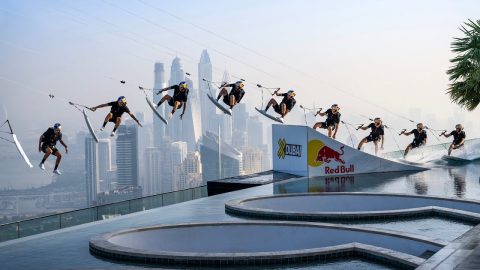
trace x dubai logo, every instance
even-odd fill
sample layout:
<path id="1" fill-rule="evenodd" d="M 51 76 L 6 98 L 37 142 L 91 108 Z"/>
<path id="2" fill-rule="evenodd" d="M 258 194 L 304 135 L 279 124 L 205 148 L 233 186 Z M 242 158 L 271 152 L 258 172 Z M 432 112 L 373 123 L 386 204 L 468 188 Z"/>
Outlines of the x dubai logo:
<path id="1" fill-rule="evenodd" d="M 285 139 L 279 139 L 278 141 L 279 149 L 277 153 L 278 158 L 284 159 L 286 155 L 287 156 L 301 157 L 302 146 L 300 145 L 292 144 L 288 144 Z"/>

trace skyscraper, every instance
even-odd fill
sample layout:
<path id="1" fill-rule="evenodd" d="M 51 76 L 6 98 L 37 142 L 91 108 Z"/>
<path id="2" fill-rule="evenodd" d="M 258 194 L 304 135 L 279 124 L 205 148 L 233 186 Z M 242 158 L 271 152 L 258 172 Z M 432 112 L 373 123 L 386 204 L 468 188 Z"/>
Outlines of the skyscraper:
<path id="1" fill-rule="evenodd" d="M 247 147 L 242 149 L 243 165 L 244 171 L 246 175 L 261 172 L 263 169 L 263 153 L 261 148 L 253 147 Z"/>
<path id="2" fill-rule="evenodd" d="M 176 138 L 177 140 L 186 142 L 188 146 L 188 151 L 193 151 L 197 150 L 197 143 L 201 135 L 201 115 L 199 106 L 200 101 L 198 91 L 194 88 L 193 83 L 189 78 L 184 78 L 190 90 L 188 98 L 187 106 L 185 114 L 179 124 L 181 125 L 181 134 L 180 138 Z"/>
<path id="3" fill-rule="evenodd" d="M 98 184 L 99 186 L 99 178 L 98 155 L 98 151 L 97 144 L 91 136 L 87 136 L 84 141 L 85 149 L 85 164 L 86 178 L 85 176 L 86 181 L 87 207 L 96 205 L 97 201 L 97 194 L 99 189 Z"/>
<path id="4" fill-rule="evenodd" d="M 168 128 L 166 130 L 166 134 L 175 141 L 181 140 L 182 135 L 183 131 L 182 129 L 183 127 L 179 116 L 184 108 L 180 108 L 169 122 Z M 171 65 L 171 70 L 170 75 L 169 86 L 177 84 L 182 81 L 185 81 L 185 73 L 182 67 L 180 58 L 175 57 Z M 165 103 L 164 102 L 165 114 L 167 117 L 172 110 L 172 107 Z M 173 94 L 173 90 L 168 93 L 171 97 Z"/>
<path id="5" fill-rule="evenodd" d="M 257 148 L 262 146 L 263 144 L 263 125 L 258 116 L 254 116 L 256 117 L 249 117 L 248 124 L 248 136 L 247 140 L 248 142 L 248 146 Z"/>
<path id="6" fill-rule="evenodd" d="M 186 157 L 182 164 L 182 170 L 180 174 L 179 179 L 177 186 L 179 190 L 189 188 L 200 186 L 202 183 L 202 165 L 200 159 L 200 152 L 189 152 Z"/>
<path id="7" fill-rule="evenodd" d="M 222 141 L 220 143 L 218 136 L 210 132 L 208 132 L 202 136 L 200 146 L 202 169 L 202 176 L 204 182 L 211 180 L 226 178 L 240 175 L 243 171 L 243 166 L 242 153 L 230 145 Z M 219 166 L 219 157 L 221 161 L 221 166 Z"/>
<path id="8" fill-rule="evenodd" d="M 154 194 L 163 193 L 161 179 L 162 181 L 162 166 L 161 168 L 162 160 L 162 153 L 159 148 L 155 147 L 150 147 L 145 149 L 145 169 L 146 167 L 145 179 L 142 184 L 142 188 L 145 195 L 149 195 Z"/>
<path id="9" fill-rule="evenodd" d="M 109 184 L 108 181 L 108 171 L 112 171 L 111 161 L 112 163 L 111 142 L 109 139 L 100 139 L 98 145 L 98 168 L 99 172 L 100 188 L 97 192 L 103 192 L 108 191 Z"/>
<path id="10" fill-rule="evenodd" d="M 222 129 L 222 136 L 224 141 L 228 143 L 232 143 L 233 125 L 232 117 L 228 116 L 223 113 L 219 111 L 219 123 L 221 123 Z M 222 77 L 222 82 L 226 83 L 230 83 L 231 79 L 230 75 L 226 69 Z"/>
<path id="11" fill-rule="evenodd" d="M 163 122 L 152 112 L 153 118 L 153 130 L 154 135 L 153 142 L 156 147 L 160 146 L 162 140 L 165 135 L 165 126 Z M 164 63 L 155 63 L 154 76 L 154 89 L 160 89 L 165 87 L 165 80 Z M 152 91 L 153 95 L 153 100 L 156 105 L 160 100 L 164 94 L 158 95 L 155 94 L 155 91 Z M 163 117 L 162 111 L 160 111 Z"/>
<path id="12" fill-rule="evenodd" d="M 237 130 L 243 131 L 247 131 L 247 121 L 249 116 L 246 108 L 246 104 L 244 103 L 240 103 L 235 106 L 235 109 L 233 115 L 232 114 L 233 120 L 233 129 L 234 133 Z"/>
<path id="13" fill-rule="evenodd" d="M 242 148 L 247 146 L 248 141 L 247 122 L 249 116 L 246 110 L 246 103 L 240 103 L 235 106 L 235 111 L 232 116 L 233 120 L 233 126 L 232 145 L 238 149 Z"/>
<path id="14" fill-rule="evenodd" d="M 212 64 L 207 50 L 203 50 L 200 59 L 198 66 L 198 81 L 200 97 L 201 122 L 202 124 L 202 135 L 206 133 L 206 131 L 215 132 L 217 127 L 216 123 L 212 123 L 212 118 L 216 113 L 216 108 L 211 102 L 206 95 L 206 93 L 209 93 L 209 86 L 207 82 L 203 81 L 203 79 L 210 81 L 212 81 Z M 212 87 L 211 90 L 214 96 L 216 95 L 216 91 L 215 87 Z"/>
<path id="15" fill-rule="evenodd" d="M 171 164 L 173 179 L 173 188 L 174 190 L 178 190 L 182 187 L 179 186 L 180 179 L 180 175 L 182 170 L 182 164 L 185 159 L 187 155 L 187 143 L 182 141 L 172 142 L 170 151 L 171 159 Z"/>
<path id="16" fill-rule="evenodd" d="M 138 129 L 136 124 L 131 120 L 127 120 L 125 124 L 120 126 L 117 133 L 118 135 L 116 142 L 116 146 L 117 152 L 116 156 L 117 172 L 117 185 L 118 189 L 130 187 L 134 187 L 138 186 Z"/>

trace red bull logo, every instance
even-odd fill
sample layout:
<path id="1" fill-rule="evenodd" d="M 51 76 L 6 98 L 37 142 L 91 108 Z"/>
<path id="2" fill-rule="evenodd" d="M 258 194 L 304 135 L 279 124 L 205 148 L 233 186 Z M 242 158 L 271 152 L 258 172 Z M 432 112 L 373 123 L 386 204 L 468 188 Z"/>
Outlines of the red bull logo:
<path id="1" fill-rule="evenodd" d="M 332 165 L 339 164 L 336 166 L 325 166 L 325 175 L 340 174 L 344 174 L 353 173 L 355 169 L 353 164 L 346 165 L 346 161 L 341 157 L 345 154 L 344 150 L 344 146 L 342 146 L 337 150 L 333 148 L 328 146 L 323 142 L 319 140 L 311 140 L 308 144 L 308 165 L 311 167 L 318 167 L 324 164 Z"/>
<path id="2" fill-rule="evenodd" d="M 345 164 L 345 162 L 341 157 L 344 153 L 343 146 L 340 147 L 341 153 L 327 146 L 324 146 L 318 151 L 316 161 L 322 161 L 326 163 L 330 163 L 331 160 L 334 160 L 342 164 Z"/>

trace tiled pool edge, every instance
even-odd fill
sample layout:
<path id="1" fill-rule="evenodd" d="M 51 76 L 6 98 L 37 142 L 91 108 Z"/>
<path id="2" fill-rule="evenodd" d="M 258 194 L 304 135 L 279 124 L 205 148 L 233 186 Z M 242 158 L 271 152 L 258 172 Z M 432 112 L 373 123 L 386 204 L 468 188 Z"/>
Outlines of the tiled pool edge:
<path id="1" fill-rule="evenodd" d="M 176 253 L 162 252 L 151 252 L 145 253 L 145 251 L 116 245 L 108 241 L 113 236 L 129 232 L 146 230 L 163 227 L 170 228 L 181 226 L 195 226 L 200 223 L 189 223 L 185 224 L 152 226 L 141 228 L 129 229 L 102 235 L 92 238 L 89 244 L 91 253 L 110 259 L 151 264 L 162 264 L 167 265 L 174 264 L 181 265 L 212 266 L 278 264 L 287 264 L 316 261 L 323 262 L 334 259 L 354 257 L 359 257 L 403 268 L 413 269 L 424 263 L 425 259 L 405 253 L 386 248 L 356 242 L 328 247 L 280 252 L 261 252 L 263 256 L 259 256 L 252 259 L 251 253 L 215 253 L 203 254 L 186 252 L 187 256 L 180 256 Z M 337 229 L 341 230 L 360 231 L 382 235 L 391 236 L 421 242 L 443 248 L 447 243 L 443 241 L 410 234 L 379 229 L 357 227 L 334 224 L 327 224 L 303 222 L 273 221 L 258 221 L 256 222 L 237 222 L 203 223 L 204 224 L 215 224 L 219 226 L 230 224 L 277 224 L 287 226 L 291 224 L 297 225 Z M 143 252 L 139 256 L 139 251 Z"/>
<path id="2" fill-rule="evenodd" d="M 417 268 L 419 270 L 442 269 L 475 269 L 479 265 L 475 263 L 475 268 L 469 267 L 467 266 L 472 263 L 472 260 L 478 260 L 478 256 L 472 253 L 479 248 L 480 238 L 480 225 L 478 225 L 460 237 L 450 243 L 436 253 Z M 468 264 L 464 268 L 462 264 Z"/>
<path id="3" fill-rule="evenodd" d="M 373 211 L 339 212 L 321 212 L 311 213 L 287 211 L 282 212 L 263 208 L 257 208 L 243 205 L 244 202 L 265 198 L 276 197 L 317 196 L 354 195 L 363 196 L 389 196 L 410 198 L 417 198 L 459 202 L 469 204 L 480 204 L 480 201 L 468 200 L 463 200 L 433 196 L 423 196 L 403 194 L 396 194 L 352 192 L 333 192 L 331 193 L 308 193 L 288 194 L 269 196 L 258 196 L 245 199 L 239 199 L 228 201 L 225 205 L 225 209 L 226 213 L 241 217 L 256 218 L 275 220 L 313 221 L 356 220 L 380 220 L 396 218 L 415 217 L 423 217 L 434 216 L 450 218 L 477 224 L 480 224 L 480 213 L 476 213 L 457 209 L 435 206 L 430 206 L 395 210 Z"/>

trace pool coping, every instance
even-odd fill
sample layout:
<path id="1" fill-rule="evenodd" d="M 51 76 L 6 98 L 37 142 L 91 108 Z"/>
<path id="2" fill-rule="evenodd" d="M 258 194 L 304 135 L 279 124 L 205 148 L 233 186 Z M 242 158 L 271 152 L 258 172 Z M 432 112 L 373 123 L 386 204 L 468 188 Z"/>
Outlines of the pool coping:
<path id="1" fill-rule="evenodd" d="M 156 229 L 169 228 L 203 226 L 253 225 L 301 226 L 341 230 L 358 231 L 406 239 L 432 245 L 438 247 L 438 251 L 444 248 L 449 242 L 408 233 L 372 228 L 367 228 L 335 224 L 329 224 L 306 222 L 278 221 L 228 221 L 226 222 L 211 222 L 162 225 L 128 229 L 100 235 L 92 238 L 89 243 L 90 252 L 96 255 L 116 260 L 139 262 L 150 264 L 171 265 L 185 265 L 218 266 L 248 265 L 296 263 L 312 261 L 323 261 L 334 259 L 358 256 L 405 268 L 416 268 L 427 260 L 422 258 L 402 252 L 386 248 L 355 242 L 327 247 L 274 252 L 238 253 L 207 253 L 150 251 L 122 246 L 109 242 L 110 238 L 122 234 Z"/>
<path id="2" fill-rule="evenodd" d="M 429 206 L 408 208 L 392 210 L 364 211 L 336 212 L 307 212 L 283 211 L 247 206 L 244 205 L 245 202 L 256 200 L 271 198 L 308 196 L 336 196 L 340 195 L 359 196 L 372 196 L 414 198 L 448 201 L 453 201 L 458 203 L 473 204 L 480 205 L 480 201 L 459 199 L 437 196 L 412 195 L 396 193 L 348 192 L 330 192 L 326 193 L 300 193 L 259 196 L 241 199 L 230 200 L 225 203 L 225 209 L 226 213 L 238 216 L 267 219 L 293 220 L 310 221 L 347 220 L 368 220 L 426 216 L 435 216 L 451 218 L 478 224 L 480 223 L 480 213 L 471 212 L 457 209 L 437 206 Z"/>

